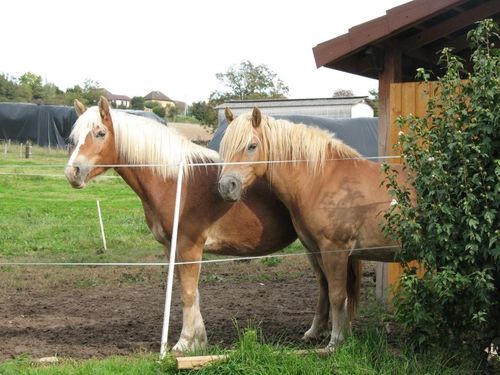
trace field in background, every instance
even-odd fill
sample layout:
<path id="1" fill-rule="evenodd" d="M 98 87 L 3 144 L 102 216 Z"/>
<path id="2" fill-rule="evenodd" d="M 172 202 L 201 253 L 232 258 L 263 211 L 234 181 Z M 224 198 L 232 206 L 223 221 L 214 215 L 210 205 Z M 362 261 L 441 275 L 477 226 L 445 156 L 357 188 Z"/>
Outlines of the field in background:
<path id="1" fill-rule="evenodd" d="M 3 260 L 11 258 L 44 261 L 128 261 L 151 260 L 164 256 L 162 246 L 154 240 L 145 222 L 141 203 L 133 191 L 112 171 L 90 183 L 88 187 L 80 190 L 71 188 L 63 174 L 64 167 L 68 159 L 67 151 L 59 149 L 47 149 L 33 146 L 32 157 L 28 160 L 19 158 L 18 145 L 11 145 L 9 154 L 0 154 L 0 225 L 2 229 L 0 233 L 0 256 Z M 96 200 L 100 201 L 108 249 L 104 253 L 97 214 Z"/>

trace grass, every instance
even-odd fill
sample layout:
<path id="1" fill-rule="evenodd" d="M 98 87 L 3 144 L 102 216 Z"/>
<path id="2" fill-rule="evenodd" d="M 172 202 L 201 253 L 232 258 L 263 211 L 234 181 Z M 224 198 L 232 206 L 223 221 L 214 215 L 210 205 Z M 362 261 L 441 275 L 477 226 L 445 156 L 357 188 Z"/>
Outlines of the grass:
<path id="1" fill-rule="evenodd" d="M 0 159 L 0 228 L 0 257 L 4 260 L 15 258 L 19 260 L 58 261 L 128 261 L 149 260 L 164 256 L 162 246 L 154 240 L 145 222 L 142 206 L 138 198 L 122 179 L 108 172 L 109 178 L 99 178 L 83 190 L 72 189 L 62 174 L 69 155 L 63 150 L 50 150 L 34 147 L 32 160 L 20 159 L 18 155 L 9 154 Z M 105 253 L 101 252 L 103 248 L 96 207 L 96 200 L 100 201 L 107 243 L 109 250 Z"/>
<path id="2" fill-rule="evenodd" d="M 86 375 L 90 374 L 95 375 L 118 374 L 140 375 L 147 374 L 162 374 L 169 369 L 164 363 L 158 361 L 151 355 L 148 356 L 112 357 L 104 359 L 97 359 L 82 361 L 77 361 L 69 359 L 61 359 L 59 364 L 45 364 L 33 362 L 29 357 L 20 357 L 10 361 L 0 364 L 0 374 L 5 375 L 61 375 L 66 374 L 79 375 L 77 374 Z"/>
<path id="3" fill-rule="evenodd" d="M 389 374 L 393 375 L 404 374 L 448 375 L 475 374 L 481 373 L 477 366 L 463 358 L 460 353 L 449 353 L 437 350 L 423 354 L 416 354 L 404 346 L 399 349 L 389 346 L 385 332 L 372 324 L 349 338 L 332 353 L 328 355 L 319 355 L 312 351 L 305 355 L 296 355 L 292 348 L 276 344 L 265 344 L 256 329 L 248 329 L 240 335 L 240 339 L 235 349 L 225 353 L 229 354 L 227 359 L 213 363 L 197 370 L 176 370 L 173 357 L 168 356 L 163 361 L 159 361 L 157 356 L 151 355 L 116 357 L 78 361 L 62 358 L 58 364 L 41 364 L 33 361 L 26 357 L 20 357 L 0 364 L 0 374 L 5 375 L 21 374 L 34 375 L 93 374 L 182 374 L 225 375 L 223 374 L 268 375 L 299 374 L 310 375 L 335 374 L 364 375 Z M 225 352 L 215 349 L 209 352 L 221 354 Z"/>

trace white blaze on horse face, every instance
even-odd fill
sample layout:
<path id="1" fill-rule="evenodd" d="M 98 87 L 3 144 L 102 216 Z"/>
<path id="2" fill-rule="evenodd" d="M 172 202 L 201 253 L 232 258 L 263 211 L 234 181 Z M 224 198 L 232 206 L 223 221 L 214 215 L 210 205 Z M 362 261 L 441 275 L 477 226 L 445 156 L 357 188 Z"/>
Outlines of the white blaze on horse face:
<path id="1" fill-rule="evenodd" d="M 73 167 L 73 163 L 74 163 L 76 158 L 78 157 L 80 148 L 85 142 L 87 136 L 90 132 L 90 129 L 88 132 L 80 134 L 80 136 L 78 140 L 78 142 L 68 162 L 68 166 Z"/>

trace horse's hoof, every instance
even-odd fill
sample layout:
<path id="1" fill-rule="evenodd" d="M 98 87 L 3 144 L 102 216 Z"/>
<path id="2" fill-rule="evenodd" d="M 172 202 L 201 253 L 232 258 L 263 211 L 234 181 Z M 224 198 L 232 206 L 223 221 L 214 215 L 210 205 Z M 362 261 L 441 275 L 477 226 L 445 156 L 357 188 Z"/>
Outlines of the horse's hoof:
<path id="1" fill-rule="evenodd" d="M 310 329 L 303 335 L 302 340 L 305 341 L 315 341 L 325 339 L 323 338 L 328 337 L 330 333 L 329 329 L 317 330 L 318 331 Z"/>
<path id="2" fill-rule="evenodd" d="M 330 342 L 328 344 L 325 349 L 326 351 L 331 352 L 335 351 L 343 340 L 344 339 L 342 335 L 340 335 L 334 338 L 331 338 Z"/>
<path id="3" fill-rule="evenodd" d="M 338 346 L 339 345 L 329 343 L 325 348 L 325 352 L 329 353 L 333 353 L 336 349 Z"/>
<path id="4" fill-rule="evenodd" d="M 174 353 L 182 354 L 195 351 L 204 349 L 205 348 L 207 344 L 207 340 L 205 339 L 191 339 L 193 340 L 180 339 L 174 346 L 171 351 Z"/>

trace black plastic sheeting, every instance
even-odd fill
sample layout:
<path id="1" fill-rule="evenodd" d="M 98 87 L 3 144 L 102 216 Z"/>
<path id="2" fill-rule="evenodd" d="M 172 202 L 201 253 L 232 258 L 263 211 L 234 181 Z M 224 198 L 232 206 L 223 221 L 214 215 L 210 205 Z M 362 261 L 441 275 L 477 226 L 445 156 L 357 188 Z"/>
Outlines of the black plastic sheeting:
<path id="1" fill-rule="evenodd" d="M 67 139 L 77 118 L 76 112 L 73 107 L 66 106 L 44 105 L 17 103 L 0 103 L 0 139 L 22 142 L 30 141 L 41 146 L 60 147 L 65 147 Z"/>
<path id="2" fill-rule="evenodd" d="M 28 139 L 35 144 L 46 147 L 65 147 L 73 126 L 77 119 L 76 113 L 73 107 L 52 105 L 39 105 L 23 103 L 0 103 L 0 139 L 9 140 L 25 143 Z M 123 110 L 126 112 L 134 115 L 146 117 L 166 125 L 165 121 L 152 112 L 135 110 Z"/>
<path id="3" fill-rule="evenodd" d="M 298 115 L 286 115 L 281 116 L 277 115 L 273 118 L 284 119 L 296 123 L 303 123 L 307 125 L 316 127 L 327 130 L 332 133 L 334 133 L 336 137 L 355 149 L 365 157 L 378 157 L 378 118 L 364 118 L 342 119 L 331 119 L 322 117 Z M 227 127 L 227 123 L 224 119 L 219 125 L 208 147 L 217 151 L 219 150 L 220 142 L 224 134 Z"/>

